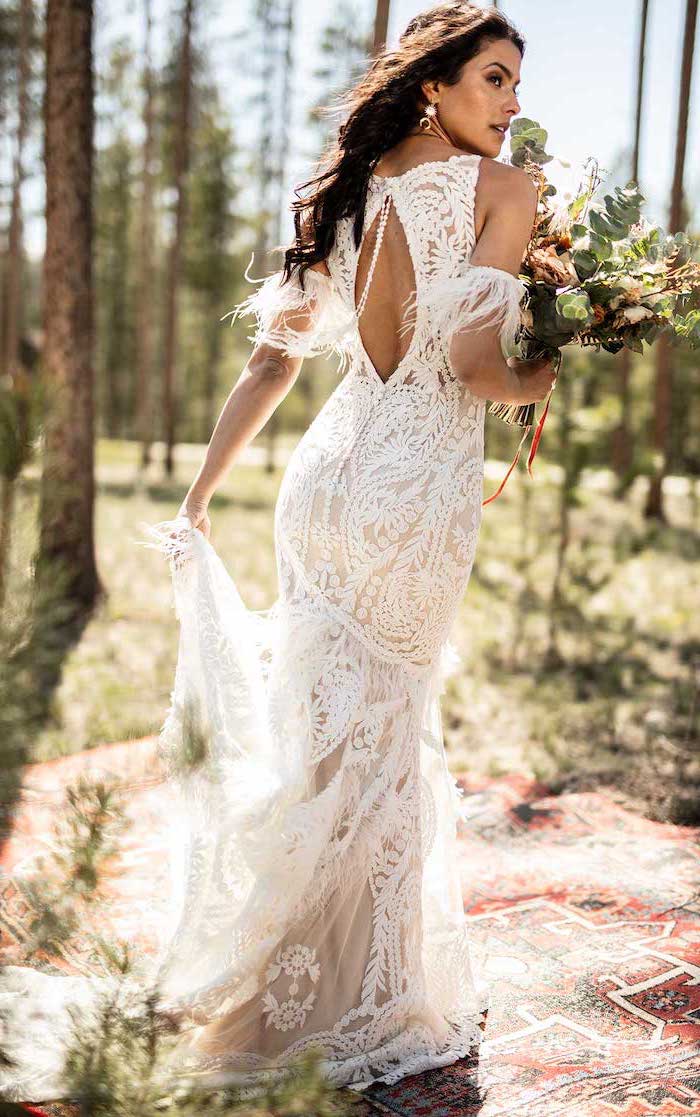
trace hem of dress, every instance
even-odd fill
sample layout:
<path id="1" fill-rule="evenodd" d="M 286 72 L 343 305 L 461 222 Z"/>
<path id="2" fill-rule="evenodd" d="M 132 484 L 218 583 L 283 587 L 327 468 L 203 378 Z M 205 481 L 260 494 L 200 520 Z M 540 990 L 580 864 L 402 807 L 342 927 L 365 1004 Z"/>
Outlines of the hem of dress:
<path id="1" fill-rule="evenodd" d="M 460 1025 L 460 1034 L 446 1049 L 442 1046 L 417 1051 L 396 1066 L 372 1074 L 371 1067 L 386 1060 L 381 1047 L 370 1053 L 358 1054 L 345 1059 L 320 1058 L 318 1065 L 319 1071 L 328 1085 L 362 1094 L 376 1084 L 392 1085 L 406 1077 L 449 1066 L 463 1058 L 475 1058 L 485 1035 L 476 1020 L 484 1018 L 484 1007 L 472 1017 L 469 1025 Z M 299 1057 L 298 1052 L 290 1062 L 283 1061 L 272 1067 L 229 1070 L 217 1060 L 219 1066 L 183 1067 L 185 1082 L 192 1087 L 199 1082 L 203 1089 L 233 1088 L 244 1098 L 254 1099 L 261 1096 L 275 1084 L 290 1083 L 303 1072 L 297 1064 Z"/>

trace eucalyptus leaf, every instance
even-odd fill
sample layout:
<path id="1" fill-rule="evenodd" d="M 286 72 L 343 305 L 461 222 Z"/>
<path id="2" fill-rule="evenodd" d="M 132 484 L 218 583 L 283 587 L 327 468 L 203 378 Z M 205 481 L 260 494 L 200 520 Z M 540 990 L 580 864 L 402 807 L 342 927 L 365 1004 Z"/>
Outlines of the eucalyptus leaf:
<path id="1" fill-rule="evenodd" d="M 602 236 L 614 241 L 623 239 L 626 235 L 627 231 L 625 226 L 611 217 L 607 218 L 598 211 L 592 210 L 590 214 L 590 222 L 593 229 Z"/>
<path id="2" fill-rule="evenodd" d="M 541 127 L 538 122 L 522 116 L 520 116 L 512 122 L 511 129 L 511 134 L 519 134 L 530 129 L 540 129 Z M 547 134 L 545 130 L 545 142 Z"/>
<path id="3" fill-rule="evenodd" d="M 624 346 L 633 351 L 639 353 L 643 353 L 643 346 L 641 340 L 633 334 L 625 332 L 622 339 Z"/>
<path id="4" fill-rule="evenodd" d="M 591 232 L 589 239 L 590 250 L 597 260 L 603 261 L 609 259 L 612 253 L 612 247 L 608 239 L 600 236 L 596 232 Z"/>
<path id="5" fill-rule="evenodd" d="M 591 252 L 586 249 L 572 252 L 572 257 L 575 269 L 582 279 L 590 278 L 597 270 L 598 266 L 598 262 L 595 256 Z"/>
<path id="6" fill-rule="evenodd" d="M 604 204 L 607 211 L 613 218 L 620 220 L 624 217 L 620 206 L 610 195 L 606 195 L 604 199 Z"/>
<path id="7" fill-rule="evenodd" d="M 559 294 L 555 301 L 557 313 L 567 320 L 572 320 L 580 324 L 589 324 L 595 317 L 593 313 L 589 297 L 586 292 L 578 293 L 572 292 Z"/>

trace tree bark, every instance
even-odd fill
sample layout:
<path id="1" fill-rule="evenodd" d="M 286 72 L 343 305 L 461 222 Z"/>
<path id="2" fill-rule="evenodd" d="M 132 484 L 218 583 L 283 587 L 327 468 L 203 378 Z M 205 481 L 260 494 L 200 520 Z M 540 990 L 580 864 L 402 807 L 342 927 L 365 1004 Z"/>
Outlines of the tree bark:
<path id="1" fill-rule="evenodd" d="M 16 374 L 19 362 L 19 348 L 22 329 L 22 292 L 23 236 L 22 191 L 24 179 L 24 150 L 28 128 L 29 104 L 28 97 L 30 40 L 32 21 L 31 0 L 21 0 L 20 9 L 17 98 L 18 102 L 18 121 L 12 183 L 11 210 L 8 237 L 8 251 L 5 290 L 6 303 L 5 314 L 4 348 L 2 366 L 6 374 L 13 378 Z"/>
<path id="2" fill-rule="evenodd" d="M 631 431 L 631 403 L 630 382 L 632 363 L 632 352 L 625 346 L 617 355 L 618 387 L 620 406 L 620 422 L 613 436 L 612 447 L 613 467 L 617 477 L 617 496 L 623 496 L 631 480 L 631 469 L 633 461 Z M 645 54 L 648 20 L 649 0 L 641 0 L 641 6 L 638 45 L 635 122 L 630 177 L 639 185 L 639 160 L 645 69 Z"/>
<path id="3" fill-rule="evenodd" d="M 559 435 L 560 449 L 559 460 L 564 472 L 558 494 L 559 503 L 558 531 L 555 568 L 548 609 L 548 642 L 544 657 L 545 666 L 554 670 L 563 664 L 564 658 L 559 649 L 558 638 L 564 594 L 563 586 L 569 547 L 571 539 L 571 513 L 572 499 L 576 486 L 578 473 L 575 447 L 571 444 L 572 414 L 573 395 L 571 377 L 562 378 L 562 390 Z"/>
<path id="4" fill-rule="evenodd" d="M 186 181 L 189 163 L 192 67 L 192 31 L 194 0 L 186 0 L 184 10 L 180 65 L 179 93 L 180 97 L 175 147 L 174 181 L 176 197 L 175 228 L 168 259 L 166 296 L 163 383 L 163 400 L 165 433 L 165 471 L 168 478 L 173 475 L 176 422 L 175 369 L 177 357 L 178 300 L 186 217 L 187 196 Z"/>
<path id="5" fill-rule="evenodd" d="M 89 612 L 102 590 L 97 573 L 94 544 L 94 443 L 93 300 L 92 252 L 93 232 L 92 189 L 93 183 L 94 85 L 92 47 L 93 8 L 91 0 L 47 0 L 45 43 L 46 54 L 45 131 L 46 201 L 46 246 L 43 277 L 44 367 L 48 396 L 40 502 L 40 534 L 36 568 L 38 587 L 55 591 L 60 570 L 60 598 L 81 613 Z"/>
<path id="6" fill-rule="evenodd" d="M 0 368 L 16 387 L 20 373 L 20 348 L 23 325 L 22 302 L 23 270 L 23 232 L 22 189 L 24 181 L 24 152 L 29 120 L 30 41 L 32 29 L 32 13 L 31 0 L 20 0 L 17 87 L 18 119 L 15 145 L 6 273 L 4 278 L 5 316 L 2 334 L 3 346 Z M 4 603 L 6 570 L 9 560 L 16 477 L 13 470 L 2 478 L 2 497 L 0 511 L 0 608 Z M 21 407 L 17 417 L 21 423 Z"/>
<path id="7" fill-rule="evenodd" d="M 378 0 L 376 2 L 372 52 L 374 56 L 378 55 L 386 47 L 390 9 L 390 0 Z"/>
<path id="8" fill-rule="evenodd" d="M 141 469 L 147 468 L 151 460 L 152 436 L 152 402 L 150 389 L 153 364 L 153 331 L 152 318 L 154 275 L 153 199 L 154 195 L 153 170 L 154 138 L 154 86 L 151 53 L 151 0 L 144 0 L 145 29 L 143 82 L 144 88 L 143 122 L 144 134 L 140 220 L 140 270 L 138 282 L 139 290 L 137 332 L 137 436 L 141 444 Z"/>
<path id="9" fill-rule="evenodd" d="M 663 499 L 663 481 L 667 471 L 672 430 L 671 419 L 671 404 L 675 363 L 670 339 L 666 333 L 658 337 L 656 349 L 657 354 L 655 388 L 653 432 L 653 448 L 655 452 L 655 469 L 650 481 L 644 513 L 647 518 L 653 518 L 662 522 L 666 520 Z M 686 7 L 678 111 L 674 172 L 671 193 L 669 219 L 669 233 L 673 234 L 681 230 L 683 209 L 683 182 L 687 142 L 688 122 L 698 4 L 698 0 L 687 0 Z"/>

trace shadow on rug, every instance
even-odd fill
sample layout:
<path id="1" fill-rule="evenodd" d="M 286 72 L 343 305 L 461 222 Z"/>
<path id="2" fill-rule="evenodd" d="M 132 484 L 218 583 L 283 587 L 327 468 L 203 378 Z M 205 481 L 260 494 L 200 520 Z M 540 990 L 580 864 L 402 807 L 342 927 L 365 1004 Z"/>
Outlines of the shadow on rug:
<path id="1" fill-rule="evenodd" d="M 478 1065 L 466 1059 L 447 1067 L 408 1077 L 391 1086 L 375 1085 L 363 1094 L 373 1111 L 408 1117 L 522 1116 L 527 1117 L 662 1117 L 700 1113 L 700 830 L 649 821 L 622 809 L 605 791 L 551 796 L 542 785 L 515 775 L 496 779 L 460 777 L 462 814 L 459 830 L 463 896 L 475 947 L 490 985 L 491 1003 Z M 152 739 L 107 746 L 26 769 L 21 803 L 2 857 L 1 963 L 16 962 L 31 914 L 25 883 L 43 853 L 66 785 L 83 773 L 118 779 L 124 789 L 130 826 L 114 874 L 105 930 L 148 951 L 158 946 L 159 898 L 169 892 L 163 848 L 164 790 Z M 49 965 L 66 970 L 90 966 L 89 947 L 79 941 Z M 47 1114 L 64 1117 L 76 1111 L 67 1105 L 41 1106 Z"/>

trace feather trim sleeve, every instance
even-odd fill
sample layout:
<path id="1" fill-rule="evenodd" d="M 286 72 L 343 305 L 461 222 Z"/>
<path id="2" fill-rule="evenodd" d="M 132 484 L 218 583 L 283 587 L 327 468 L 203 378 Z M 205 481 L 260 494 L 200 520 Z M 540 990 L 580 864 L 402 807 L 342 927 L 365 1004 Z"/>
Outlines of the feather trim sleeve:
<path id="1" fill-rule="evenodd" d="M 250 264 L 245 274 L 247 279 L 261 286 L 221 318 L 231 317 L 231 324 L 240 317 L 254 314 L 256 321 L 255 331 L 247 337 L 254 345 L 269 344 L 292 356 L 308 357 L 338 353 L 344 365 L 355 319 L 353 311 L 343 302 L 331 277 L 315 269 L 305 271 L 303 289 L 296 269 L 287 282 L 282 282 L 283 274 L 280 270 L 265 278 L 258 280 L 250 279 L 248 272 Z"/>
<path id="2" fill-rule="evenodd" d="M 418 301 L 431 330 L 441 335 L 449 345 L 455 332 L 462 330 L 479 330 L 490 325 L 498 325 L 502 347 L 507 350 L 514 344 L 521 321 L 520 306 L 526 292 L 525 283 L 505 270 L 487 265 L 470 265 L 462 276 L 434 280 L 418 295 Z M 417 317 L 416 296 L 415 292 L 407 307 L 401 334 L 413 327 Z"/>

